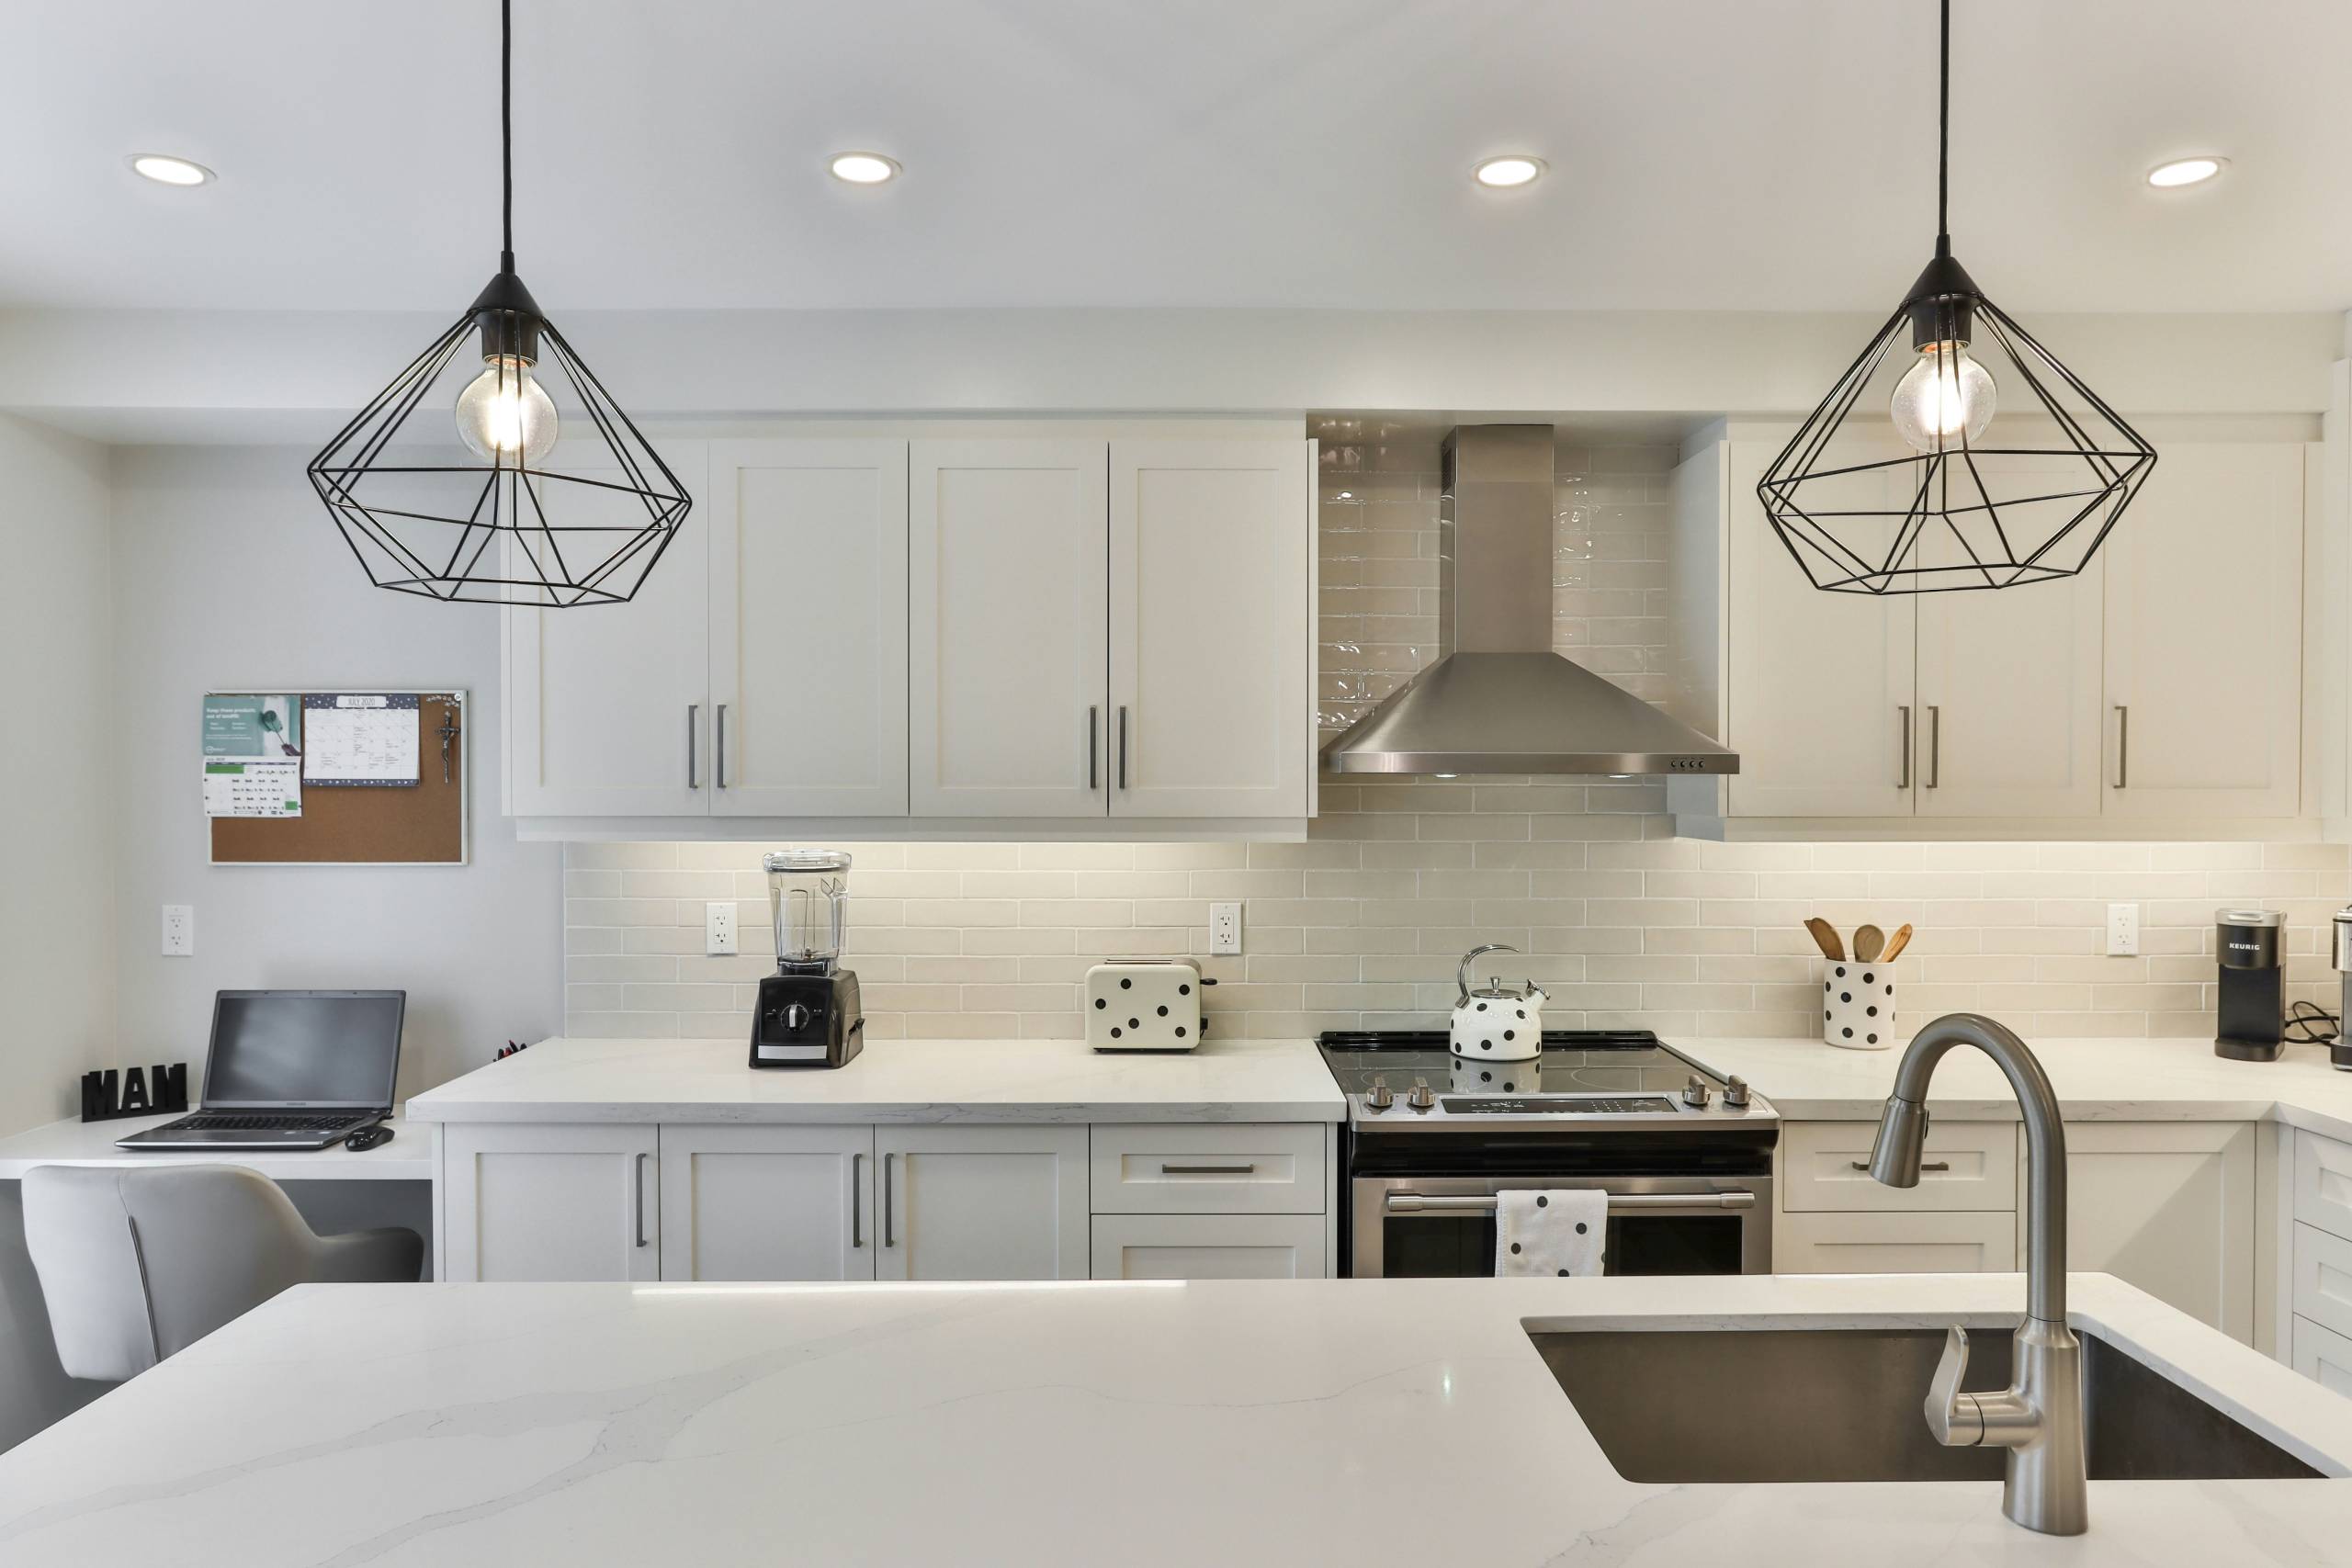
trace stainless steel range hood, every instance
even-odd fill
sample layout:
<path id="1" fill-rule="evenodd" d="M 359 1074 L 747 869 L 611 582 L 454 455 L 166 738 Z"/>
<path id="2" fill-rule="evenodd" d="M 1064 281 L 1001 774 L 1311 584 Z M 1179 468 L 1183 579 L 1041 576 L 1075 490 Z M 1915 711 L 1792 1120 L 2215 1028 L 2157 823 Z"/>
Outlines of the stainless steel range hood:
<path id="1" fill-rule="evenodd" d="M 1713 774 L 1737 773 L 1738 756 L 1611 682 L 1553 652 L 1554 431 L 1545 425 L 1460 426 L 1445 442 L 1441 524 L 1440 659 L 1324 748 L 1324 761 L 1334 773 L 1446 774 L 1462 773 Z"/>

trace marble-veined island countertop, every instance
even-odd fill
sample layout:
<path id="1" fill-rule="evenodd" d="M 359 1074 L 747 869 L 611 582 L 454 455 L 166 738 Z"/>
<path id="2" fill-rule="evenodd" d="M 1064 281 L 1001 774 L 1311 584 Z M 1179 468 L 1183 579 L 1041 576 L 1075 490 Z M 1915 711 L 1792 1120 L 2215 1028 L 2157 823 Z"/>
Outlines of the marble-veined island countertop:
<path id="1" fill-rule="evenodd" d="M 319 1286 L 293 1290 L 0 1457 L 0 1560 L 14 1568 L 426 1568 L 828 1564 L 1449 1565 L 1815 1568 L 1822 1564 L 2310 1564 L 2343 1561 L 2352 1536 L 2352 1479 L 2091 1483 L 2089 1534 L 2034 1537 L 2001 1517 L 1998 1482 L 1673 1486 L 1622 1480 L 1549 1373 L 1526 1328 L 2014 1324 L 2023 1301 L 2018 1275 L 749 1286 L 501 1285 Z M 2105 1275 L 2074 1278 L 2074 1320 L 2217 1404 L 2332 1478 L 2352 1473 L 2352 1403 Z"/>
<path id="2" fill-rule="evenodd" d="M 1311 1039 L 1209 1039 L 1189 1053 L 1095 1052 L 1080 1040 L 875 1040 L 842 1068 L 751 1068 L 743 1040 L 629 1040 L 552 1038 L 409 1100 L 405 1112 L 411 1122 L 1085 1123 L 1102 1122 L 1341 1122 L 1347 1111 L 1339 1088 Z"/>

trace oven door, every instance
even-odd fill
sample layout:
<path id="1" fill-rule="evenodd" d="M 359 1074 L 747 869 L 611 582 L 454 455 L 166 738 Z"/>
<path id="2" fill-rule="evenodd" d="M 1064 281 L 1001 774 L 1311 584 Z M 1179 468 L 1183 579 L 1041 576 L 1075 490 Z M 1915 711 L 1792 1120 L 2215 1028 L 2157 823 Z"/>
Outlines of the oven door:
<path id="1" fill-rule="evenodd" d="M 1493 1277 L 1496 1245 L 1496 1194 L 1506 1190 L 1600 1190 L 1611 1195 L 1603 1273 L 1616 1275 L 1770 1273 L 1772 1199 L 1770 1177 L 1422 1177 L 1394 1175 L 1352 1179 L 1351 1275 L 1361 1278 Z"/>

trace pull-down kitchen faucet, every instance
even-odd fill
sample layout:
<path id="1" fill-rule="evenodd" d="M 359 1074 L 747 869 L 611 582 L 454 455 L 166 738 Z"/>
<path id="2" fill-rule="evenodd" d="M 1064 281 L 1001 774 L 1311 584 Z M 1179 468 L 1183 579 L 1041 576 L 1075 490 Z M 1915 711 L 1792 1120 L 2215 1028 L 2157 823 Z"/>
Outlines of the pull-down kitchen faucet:
<path id="1" fill-rule="evenodd" d="M 1986 1017 L 1962 1013 L 1938 1018 L 1913 1038 L 1898 1066 L 1869 1164 L 1871 1177 L 1898 1189 L 1917 1185 L 1928 1118 L 1925 1104 L 1930 1079 L 1939 1059 L 1955 1044 L 1973 1044 L 2001 1066 L 2020 1103 L 2029 1151 L 2028 1240 L 2028 1314 L 2014 1337 L 2014 1379 L 2006 1392 L 1976 1393 L 1959 1390 L 1969 1355 L 1966 1330 L 1952 1326 L 1924 1405 L 1930 1431 L 1943 1446 L 1996 1446 L 2006 1449 L 2005 1516 L 2029 1529 L 2057 1535 L 2083 1534 L 2087 1525 L 2086 1447 L 2079 1343 L 2065 1323 L 2066 1160 L 2062 1120 L 2053 1089 L 2036 1057 L 2013 1032 Z"/>

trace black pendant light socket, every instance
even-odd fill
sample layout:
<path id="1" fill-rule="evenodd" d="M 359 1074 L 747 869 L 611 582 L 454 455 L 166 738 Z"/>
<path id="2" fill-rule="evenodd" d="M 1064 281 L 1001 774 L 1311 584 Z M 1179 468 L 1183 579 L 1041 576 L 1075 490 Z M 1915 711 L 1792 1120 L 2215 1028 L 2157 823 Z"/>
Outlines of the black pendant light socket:
<path id="1" fill-rule="evenodd" d="M 1951 254 L 1949 235 L 1939 238 L 1937 253 L 1915 282 L 1904 303 L 1911 320 L 1913 347 L 1919 350 L 1938 343 L 1956 343 L 1965 345 L 1973 341 L 1974 310 L 1982 295 L 1973 278 Z"/>
<path id="2" fill-rule="evenodd" d="M 539 331 L 544 319 L 535 299 L 512 268 L 511 252 L 505 268 L 495 276 L 469 308 L 481 338 L 481 356 L 485 361 L 497 356 L 515 357 L 534 366 L 537 361 Z"/>

